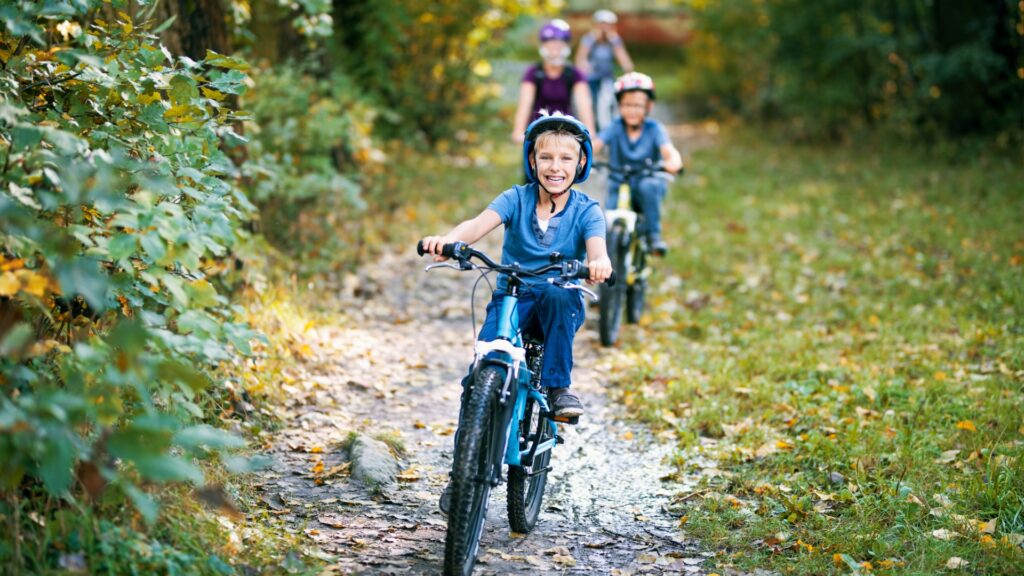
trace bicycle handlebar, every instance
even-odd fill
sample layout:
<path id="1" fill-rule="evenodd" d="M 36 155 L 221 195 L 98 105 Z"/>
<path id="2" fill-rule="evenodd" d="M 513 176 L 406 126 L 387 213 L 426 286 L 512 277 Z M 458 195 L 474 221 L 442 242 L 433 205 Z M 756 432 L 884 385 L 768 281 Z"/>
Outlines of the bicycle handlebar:
<path id="1" fill-rule="evenodd" d="M 635 176 L 650 176 L 664 179 L 670 182 L 674 180 L 677 175 L 681 175 L 684 171 L 682 167 L 677 174 L 673 174 L 665 170 L 663 161 L 652 162 L 649 160 L 645 166 L 638 168 L 628 164 L 622 167 L 618 167 L 606 162 L 595 161 L 592 166 L 595 169 L 605 169 L 611 172 L 620 174 L 627 178 Z"/>
<path id="2" fill-rule="evenodd" d="M 496 263 L 485 254 L 472 248 L 464 242 L 457 242 L 442 245 L 441 255 L 448 258 L 453 258 L 461 262 L 468 262 L 472 258 L 477 258 L 489 269 L 502 273 L 513 275 L 541 276 L 549 272 L 557 270 L 561 271 L 560 277 L 564 280 L 587 280 L 590 276 L 589 267 L 575 259 L 554 262 L 551 264 L 530 270 L 520 268 L 516 265 L 508 266 Z M 417 252 L 420 257 L 427 254 L 421 239 L 417 244 Z M 616 275 L 613 269 L 611 276 L 604 282 L 610 287 L 614 286 L 616 281 Z"/>

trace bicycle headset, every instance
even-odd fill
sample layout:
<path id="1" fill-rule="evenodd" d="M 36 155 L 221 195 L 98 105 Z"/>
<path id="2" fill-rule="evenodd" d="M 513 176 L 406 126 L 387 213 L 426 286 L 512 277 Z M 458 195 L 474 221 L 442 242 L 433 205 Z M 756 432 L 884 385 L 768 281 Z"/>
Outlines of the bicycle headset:
<path id="1" fill-rule="evenodd" d="M 573 184 L 581 183 L 587 180 L 591 169 L 593 150 L 589 131 L 580 121 L 571 116 L 555 112 L 554 114 L 541 116 L 535 120 L 526 128 L 523 146 L 523 161 L 527 184 L 536 183 L 543 188 L 536 173 L 536 168 L 532 168 L 529 161 L 531 155 L 534 151 L 536 140 L 542 133 L 558 130 L 563 130 L 577 137 L 580 147 L 580 152 L 585 160 L 583 166 L 578 166 L 575 172 L 574 178 L 569 187 L 559 195 L 568 192 Z M 555 206 L 552 202 L 552 212 Z"/>

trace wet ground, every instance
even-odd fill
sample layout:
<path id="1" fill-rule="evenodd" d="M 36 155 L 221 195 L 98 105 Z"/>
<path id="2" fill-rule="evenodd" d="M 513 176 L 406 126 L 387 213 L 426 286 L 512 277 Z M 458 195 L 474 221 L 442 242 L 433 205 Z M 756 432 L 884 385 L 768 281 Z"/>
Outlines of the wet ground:
<path id="1" fill-rule="evenodd" d="M 385 258 L 348 282 L 344 295 L 330 297 L 348 317 L 343 323 L 310 331 L 311 360 L 304 378 L 289 385 L 294 392 L 287 408 L 287 425 L 276 437 L 270 452 L 274 465 L 262 473 L 259 486 L 268 509 L 318 544 L 331 560 L 330 574 L 437 574 L 441 571 L 446 523 L 436 506 L 451 464 L 452 440 L 458 409 L 459 381 L 471 357 L 470 289 L 475 275 L 446 269 L 424 274 L 425 259 L 417 259 L 410 248 L 405 254 Z M 574 385 L 588 407 L 580 426 L 562 429 L 568 441 L 554 452 L 545 501 L 537 527 L 528 535 L 511 534 L 506 517 L 504 485 L 493 491 L 476 574 L 701 574 L 708 555 L 676 529 L 679 513 L 669 512 L 670 496 L 686 488 L 666 481 L 669 446 L 659 444 L 641 427 L 623 422 L 621 410 L 607 399 L 601 365 L 606 361 L 595 334 L 596 308 L 588 309 L 589 321 L 577 337 Z M 403 469 L 395 486 L 373 491 L 350 476 L 344 440 L 354 431 L 369 435 L 384 433 L 404 444 Z M 477 306 L 481 311 L 489 289 L 478 289 Z M 497 255 L 495 243 L 484 247 Z"/>

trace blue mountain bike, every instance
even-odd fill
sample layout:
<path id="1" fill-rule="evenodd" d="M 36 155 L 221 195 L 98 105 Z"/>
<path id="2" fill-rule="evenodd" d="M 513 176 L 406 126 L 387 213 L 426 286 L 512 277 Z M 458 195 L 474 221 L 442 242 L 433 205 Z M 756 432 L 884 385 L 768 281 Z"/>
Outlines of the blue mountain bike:
<path id="1" fill-rule="evenodd" d="M 496 339 L 490 342 L 476 341 L 471 377 L 463 392 L 451 474 L 452 488 L 445 547 L 444 575 L 468 576 L 472 573 L 486 516 L 490 490 L 502 482 L 503 463 L 507 465 L 507 506 L 509 521 L 513 532 L 528 533 L 535 525 L 540 511 L 553 447 L 562 442 L 556 423 L 576 424 L 579 417 L 565 418 L 553 415 L 541 386 L 541 372 L 544 344 L 533 335 L 520 333 L 517 303 L 524 277 L 541 277 L 557 271 L 548 281 L 568 289 L 580 290 L 596 298 L 594 293 L 572 281 L 589 277 L 589 269 L 577 260 L 562 260 L 558 254 L 552 255 L 552 263 L 533 270 L 522 269 L 517 265 L 500 265 L 464 242 L 443 245 L 441 254 L 455 261 L 427 266 L 427 271 L 439 267 L 478 271 L 483 277 L 492 272 L 504 274 L 507 280 L 500 309 Z M 419 254 L 424 255 L 422 243 L 416 247 Z"/>

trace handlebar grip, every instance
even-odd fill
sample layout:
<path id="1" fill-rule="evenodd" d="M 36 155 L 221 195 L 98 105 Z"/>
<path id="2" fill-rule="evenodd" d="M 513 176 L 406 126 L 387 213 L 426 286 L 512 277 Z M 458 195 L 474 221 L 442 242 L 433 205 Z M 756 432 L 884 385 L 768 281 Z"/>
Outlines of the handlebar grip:
<path id="1" fill-rule="evenodd" d="M 581 264 L 575 276 L 576 279 L 585 280 L 589 279 L 590 275 L 589 267 Z M 605 283 L 608 287 L 613 287 L 616 282 L 616 275 L 614 269 L 611 274 Z"/>
<path id="2" fill-rule="evenodd" d="M 455 243 L 443 244 L 441 251 L 441 255 L 448 258 L 457 257 L 457 253 L 469 247 L 464 242 L 456 242 Z M 421 239 L 417 244 L 417 254 L 420 256 L 427 254 Z"/>

